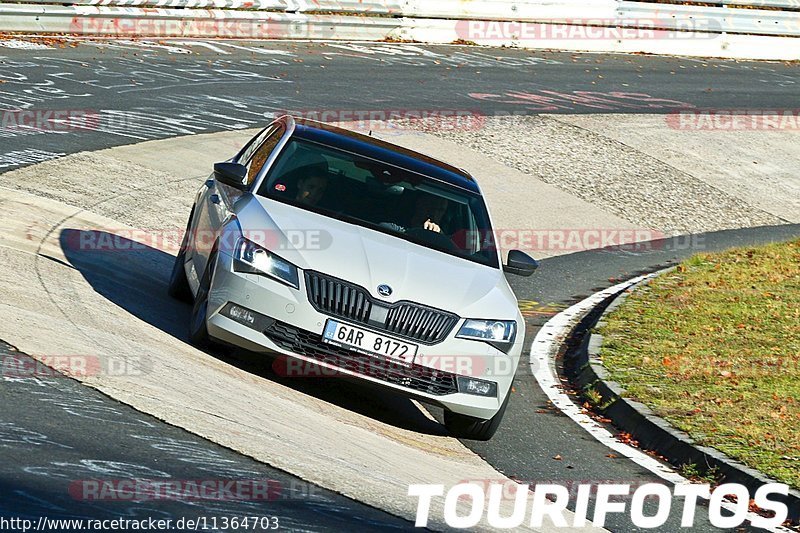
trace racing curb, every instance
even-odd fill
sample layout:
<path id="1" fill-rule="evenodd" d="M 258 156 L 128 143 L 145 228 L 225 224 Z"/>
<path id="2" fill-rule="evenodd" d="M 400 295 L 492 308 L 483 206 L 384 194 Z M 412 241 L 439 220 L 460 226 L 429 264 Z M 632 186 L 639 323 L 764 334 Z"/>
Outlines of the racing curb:
<path id="1" fill-rule="evenodd" d="M 631 435 L 643 449 L 655 451 L 675 466 L 694 464 L 708 469 L 717 468 L 726 483 L 738 483 L 747 487 L 752 496 L 759 487 L 765 484 L 778 482 L 712 448 L 697 444 L 688 434 L 673 427 L 644 404 L 625 397 L 626 391 L 620 384 L 610 380 L 609 375 L 600 358 L 602 336 L 590 331 L 603 323 L 607 315 L 621 305 L 630 293 L 653 278 L 642 281 L 600 303 L 588 316 L 588 323 L 582 323 L 577 328 L 586 332 L 572 355 L 572 381 L 584 391 L 590 387 L 600 393 L 601 413 L 612 421 L 614 425 Z M 772 494 L 769 499 L 785 503 L 788 508 L 788 518 L 794 523 L 800 522 L 800 491 L 790 488 L 788 496 Z M 659 274 L 672 270 L 670 267 Z"/>

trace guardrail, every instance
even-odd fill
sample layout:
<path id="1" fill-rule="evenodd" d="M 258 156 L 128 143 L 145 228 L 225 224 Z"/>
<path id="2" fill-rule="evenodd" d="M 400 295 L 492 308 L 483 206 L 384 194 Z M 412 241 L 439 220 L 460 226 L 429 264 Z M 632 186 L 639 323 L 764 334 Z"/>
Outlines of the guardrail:
<path id="1" fill-rule="evenodd" d="M 385 39 L 398 30 L 398 23 L 390 18 L 337 15 L 333 16 L 248 11 L 187 9 L 149 9 L 118 7 L 88 6 L 80 7 L 21 4 L 0 4 L 0 20 L 5 30 L 33 33 L 59 33 L 130 38 L 143 37 L 194 37 L 248 39 L 335 39 L 375 41 Z"/>
<path id="2" fill-rule="evenodd" d="M 82 6 L 146 7 L 170 8 L 205 9 L 244 9 L 294 13 L 315 12 L 329 12 L 341 14 L 384 15 L 402 14 L 403 5 L 399 2 L 392 2 L 377 0 L 370 1 L 348 0 L 321 0 L 313 2 L 298 0 L 71 0 L 60 2 L 53 0 L 25 0 L 26 4 L 52 4 Z"/>
<path id="3" fill-rule="evenodd" d="M 724 5 L 743 6 L 758 8 L 775 8 L 789 10 L 800 10 L 800 0 L 709 0 L 705 1 L 699 0 L 688 0 L 687 3 Z M 641 0 L 645 1 L 649 0 Z"/>
<path id="4" fill-rule="evenodd" d="M 211 37 L 258 39 L 265 38 L 365 40 L 409 40 L 438 43 L 453 42 L 576 50 L 625 51 L 771 59 L 800 59 L 800 10 L 800 0 L 702 0 L 703 5 L 684 5 L 625 0 L 407 0 L 69 0 L 67 4 L 53 0 L 28 0 L 24 3 L 0 4 L 0 31 L 46 32 L 133 37 Z"/>

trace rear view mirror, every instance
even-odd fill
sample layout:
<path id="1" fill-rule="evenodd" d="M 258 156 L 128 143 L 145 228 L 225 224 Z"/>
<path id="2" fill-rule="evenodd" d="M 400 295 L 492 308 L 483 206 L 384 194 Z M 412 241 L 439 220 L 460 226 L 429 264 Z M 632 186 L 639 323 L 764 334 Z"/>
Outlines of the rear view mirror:
<path id="1" fill-rule="evenodd" d="M 532 275 L 537 270 L 539 265 L 538 261 L 521 251 L 516 250 L 509 251 L 507 263 L 504 267 L 503 270 L 508 273 L 527 277 Z"/>
<path id="2" fill-rule="evenodd" d="M 247 174 L 247 168 L 243 165 L 237 163 L 225 162 L 222 162 L 214 164 L 214 177 L 221 183 L 235 188 L 239 190 L 246 190 L 247 186 L 245 182 Z"/>

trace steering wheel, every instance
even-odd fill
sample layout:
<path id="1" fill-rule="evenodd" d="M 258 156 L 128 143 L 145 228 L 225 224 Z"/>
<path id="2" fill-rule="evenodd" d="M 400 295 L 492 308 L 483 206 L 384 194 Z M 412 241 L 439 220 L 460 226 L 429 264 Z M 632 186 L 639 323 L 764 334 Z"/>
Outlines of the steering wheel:
<path id="1" fill-rule="evenodd" d="M 447 235 L 422 228 L 411 228 L 406 230 L 405 234 L 414 239 L 420 240 L 429 243 L 435 247 L 444 249 L 450 251 L 454 251 L 456 248 L 455 244 Z"/>

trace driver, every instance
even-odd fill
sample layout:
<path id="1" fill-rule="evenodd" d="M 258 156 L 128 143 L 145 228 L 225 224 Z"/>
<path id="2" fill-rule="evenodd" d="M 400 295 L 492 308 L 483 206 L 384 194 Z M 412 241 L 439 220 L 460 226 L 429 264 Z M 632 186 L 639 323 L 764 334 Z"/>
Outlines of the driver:
<path id="1" fill-rule="evenodd" d="M 443 217 L 447 210 L 448 202 L 445 198 L 429 194 L 426 194 L 417 200 L 414 213 L 410 219 L 409 228 L 421 228 L 438 233 L 441 233 L 440 225 Z"/>

